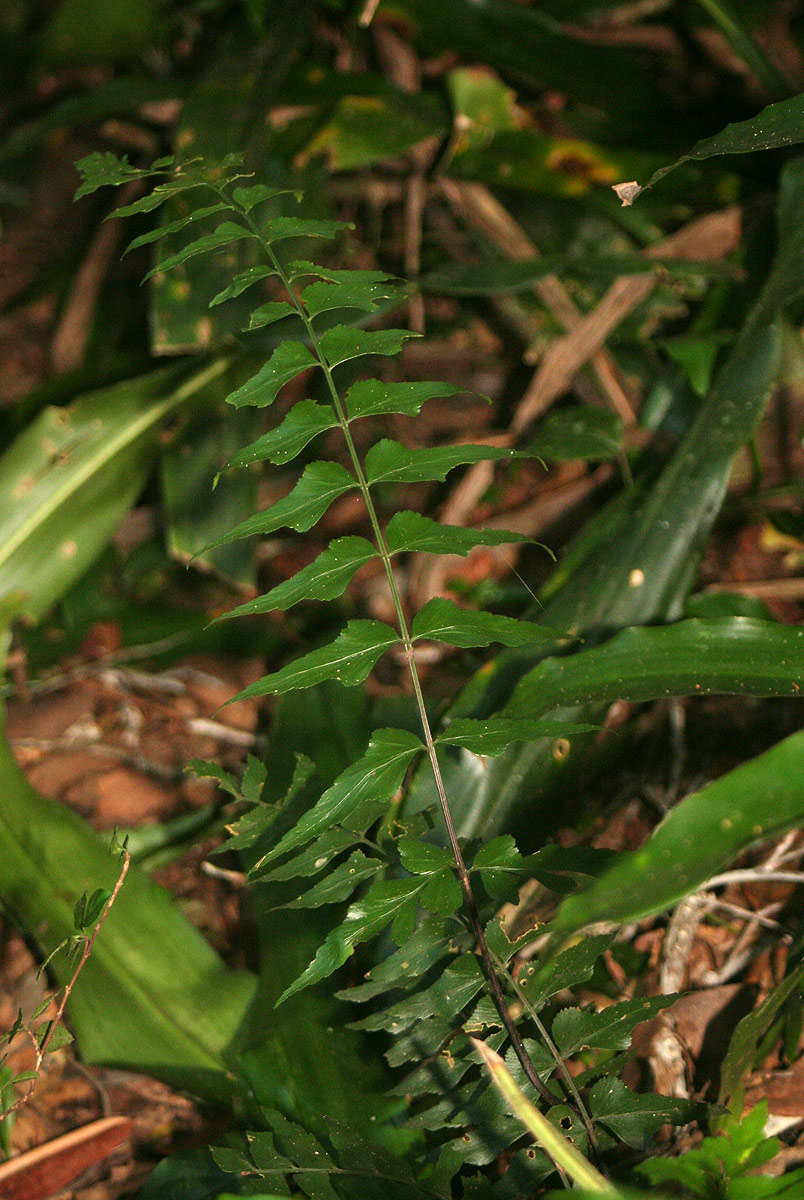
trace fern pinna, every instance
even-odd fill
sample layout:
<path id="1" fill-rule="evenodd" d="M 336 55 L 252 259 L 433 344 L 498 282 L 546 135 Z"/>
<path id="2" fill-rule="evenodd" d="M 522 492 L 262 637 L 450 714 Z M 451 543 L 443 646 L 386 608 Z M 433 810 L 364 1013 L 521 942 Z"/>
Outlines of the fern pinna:
<path id="1" fill-rule="evenodd" d="M 343 594 L 357 570 L 374 559 L 382 564 L 396 615 L 395 627 L 378 620 L 350 620 L 334 641 L 292 661 L 241 692 L 239 698 L 285 693 L 334 680 L 349 686 L 363 683 L 384 653 L 395 648 L 408 667 L 420 721 L 420 735 L 401 728 L 376 729 L 366 749 L 309 807 L 298 806 L 309 767 L 301 760 L 288 796 L 279 808 L 258 804 L 235 825 L 230 848 L 257 851 L 252 879 L 301 884 L 295 906 L 349 905 L 300 977 L 287 988 L 280 1001 L 336 972 L 362 943 L 374 943 L 374 964 L 363 982 L 339 994 L 371 1009 L 356 1027 L 390 1034 L 389 1064 L 403 1073 L 394 1091 L 405 1097 L 422 1164 L 403 1179 L 385 1166 L 374 1173 L 386 1193 L 392 1179 L 406 1193 L 447 1194 L 451 1175 L 462 1166 L 487 1167 L 509 1150 L 499 1188 L 524 1195 L 556 1168 L 532 1144 L 480 1069 L 467 1038 L 477 1034 L 502 1053 L 517 1082 L 542 1100 L 579 1146 L 601 1156 L 616 1143 L 638 1144 L 662 1123 L 685 1115 L 678 1102 L 631 1093 L 612 1073 L 612 1059 L 626 1051 L 633 1027 L 669 1002 L 667 997 L 616 1004 L 603 1013 L 551 1008 L 551 997 L 590 976 L 610 937 L 590 937 L 540 965 L 524 965 L 517 957 L 535 934 L 510 942 L 496 915 L 529 879 L 557 892 L 572 890 L 589 869 L 588 862 L 553 846 L 523 858 L 509 836 L 466 849 L 456 837 L 441 776 L 439 756 L 458 752 L 492 757 L 516 741 L 564 735 L 568 729 L 525 717 L 456 718 L 436 732 L 431 729 L 416 663 L 416 646 L 429 640 L 460 647 L 556 645 L 561 633 L 529 622 L 462 608 L 447 599 L 431 599 L 409 620 L 394 573 L 394 558 L 411 553 L 466 555 L 473 547 L 523 540 L 520 534 L 445 526 L 414 511 L 399 511 L 382 524 L 374 495 L 384 485 L 444 480 L 449 471 L 469 463 L 525 457 L 524 451 L 468 443 L 414 449 L 383 437 L 361 459 L 351 430 L 356 421 L 393 414 L 418 415 L 426 401 L 456 392 L 448 383 L 359 380 L 342 395 L 338 369 L 358 357 L 396 355 L 413 333 L 403 329 L 370 330 L 331 321 L 350 310 L 364 320 L 402 294 L 386 272 L 336 270 L 308 261 L 286 261 L 282 243 L 292 239 L 333 239 L 345 225 L 279 213 L 290 192 L 252 183 L 235 156 L 216 166 L 163 159 L 143 171 L 110 154 L 93 154 L 79 165 L 84 181 L 77 195 L 137 179 L 156 178 L 153 190 L 113 215 L 147 214 L 184 192 L 205 196 L 192 211 L 134 239 L 132 249 L 218 215 L 222 222 L 157 264 L 149 274 L 166 273 L 195 256 L 239 243 L 253 250 L 251 263 L 210 301 L 215 306 L 267 283 L 272 295 L 252 312 L 250 331 L 293 318 L 296 334 L 280 342 L 267 361 L 227 398 L 232 406 L 268 407 L 285 385 L 303 373 L 319 385 L 320 398 L 299 400 L 280 423 L 233 457 L 229 469 L 264 461 L 286 465 L 325 431 L 341 432 L 349 468 L 336 461 L 310 461 L 287 496 L 230 530 L 216 545 L 288 527 L 300 533 L 313 528 L 337 498 L 355 492 L 364 503 L 372 537 L 340 537 L 293 577 L 226 615 L 232 617 L 287 609 L 302 601 L 329 601 Z M 348 1147 L 330 1128 L 328 1151 L 274 1113 L 251 1153 L 226 1151 L 220 1165 L 270 1181 L 273 1194 L 297 1178 L 311 1197 L 354 1194 Z M 441 807 L 399 820 L 395 799 L 419 756 L 428 757 Z M 564 1064 L 589 1050 L 593 1061 L 574 1079 Z M 313 1150 L 333 1168 L 310 1176 L 304 1167 Z M 490 1188 L 494 1170 L 463 1185 Z M 362 1157 L 361 1194 L 366 1194 L 367 1158 Z"/>

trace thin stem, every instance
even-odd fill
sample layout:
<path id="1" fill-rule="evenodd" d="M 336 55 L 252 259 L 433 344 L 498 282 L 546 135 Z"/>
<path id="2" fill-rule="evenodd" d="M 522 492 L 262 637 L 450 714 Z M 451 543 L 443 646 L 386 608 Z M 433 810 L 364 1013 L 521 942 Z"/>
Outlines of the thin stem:
<path id="1" fill-rule="evenodd" d="M 535 1070 L 508 1009 L 496 968 L 492 959 L 466 865 L 458 839 L 447 796 L 415 660 L 413 642 L 394 573 L 391 554 L 371 495 L 371 491 L 351 433 L 348 419 L 330 367 L 321 349 L 320 342 L 312 321 L 293 289 L 288 275 L 251 215 L 237 206 L 264 249 L 308 335 L 312 349 L 324 374 L 327 387 L 367 512 L 390 591 L 410 676 L 426 749 L 457 874 L 494 1002 L 517 1057 L 528 1079 L 541 1098 L 552 1105 L 554 1098 Z"/>
<path id="2" fill-rule="evenodd" d="M 573 1099 L 587 1132 L 591 1146 L 596 1156 L 599 1152 L 599 1145 L 592 1121 L 576 1085 L 557 1047 L 524 990 L 514 976 L 506 970 L 505 965 L 492 950 L 492 955 L 500 970 L 505 972 L 505 977 L 528 1014 L 553 1058 L 564 1081 L 568 1093 Z"/>
<path id="3" fill-rule="evenodd" d="M 33 1040 L 35 1053 L 35 1064 L 34 1069 L 38 1074 L 50 1043 L 57 1029 L 61 1025 L 69 998 L 91 954 L 97 938 L 119 894 L 129 870 L 131 859 L 129 852 L 125 847 L 122 851 L 122 866 L 114 887 L 97 921 L 90 937 L 86 939 L 79 962 L 65 987 L 55 1015 L 50 1022 L 46 1033 L 40 1044 L 30 1029 L 26 1030 Z M 32 1079 L 27 1090 L 16 1102 L 0 1112 L 0 1122 L 29 1101 L 36 1087 L 37 1079 Z"/>

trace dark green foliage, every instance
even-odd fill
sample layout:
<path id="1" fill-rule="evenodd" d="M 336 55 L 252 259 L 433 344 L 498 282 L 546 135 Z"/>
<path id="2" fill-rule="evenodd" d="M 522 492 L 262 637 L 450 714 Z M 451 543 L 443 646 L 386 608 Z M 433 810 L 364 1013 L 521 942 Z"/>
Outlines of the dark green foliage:
<path id="1" fill-rule="evenodd" d="M 331 923 L 304 969 L 277 997 L 279 1006 L 334 974 L 359 952 L 369 971 L 339 996 L 369 1007 L 353 1028 L 386 1037 L 388 1066 L 404 1072 L 391 1093 L 404 1098 L 412 1151 L 405 1166 L 332 1125 L 326 1143 L 273 1108 L 263 1113 L 270 1130 L 250 1136 L 248 1148 L 216 1151 L 216 1167 L 278 1195 L 300 1188 L 314 1199 L 353 1195 L 446 1196 L 451 1176 L 462 1166 L 487 1169 L 488 1188 L 529 1190 L 553 1171 L 479 1067 L 468 1037 L 477 1034 L 500 1052 L 519 1087 L 539 1085 L 550 1112 L 584 1153 L 605 1155 L 621 1146 L 643 1151 L 658 1127 L 692 1118 L 695 1105 L 629 1090 L 618 1075 L 634 1029 L 673 999 L 635 999 L 602 1011 L 563 1007 L 557 997 L 591 976 L 612 935 L 588 936 L 511 971 L 514 960 L 538 935 L 533 930 L 511 943 L 496 914 L 531 878 L 565 899 L 554 928 L 566 934 L 590 920 L 631 914 L 633 889 L 646 890 L 626 862 L 576 896 L 607 864 L 606 856 L 551 847 L 524 857 L 510 835 L 464 846 L 454 838 L 440 768 L 470 755 L 506 757 L 517 744 L 541 745 L 595 730 L 568 707 L 632 693 L 636 699 L 692 690 L 747 690 L 762 694 L 789 694 L 801 675 L 797 632 L 742 618 L 700 619 L 665 629 L 630 629 L 602 646 L 532 664 L 538 655 L 572 648 L 578 623 L 571 603 L 553 605 L 545 625 L 468 609 L 442 599 L 431 600 L 409 622 L 393 578 L 392 555 L 404 553 L 467 553 L 473 546 L 519 540 L 518 535 L 443 527 L 416 512 L 400 511 L 383 528 L 374 499 L 378 488 L 443 479 L 455 468 L 483 461 L 504 463 L 542 451 L 550 457 L 610 454 L 621 446 L 617 424 L 582 414 L 549 424 L 531 451 L 464 444 L 411 448 L 385 437 L 359 455 L 350 426 L 368 415 L 417 413 L 427 400 L 453 391 L 447 384 L 358 381 L 342 397 L 340 367 L 357 359 L 398 354 L 411 332 L 319 322 L 330 312 L 369 314 L 401 292 L 383 271 L 334 271 L 307 261 L 286 264 L 278 247 L 289 237 L 335 238 L 344 224 L 273 213 L 276 191 L 244 183 L 240 163 L 232 157 L 218 167 L 156 165 L 157 188 L 129 209 L 147 213 L 183 190 L 206 188 L 205 216 L 226 216 L 216 228 L 194 240 L 191 221 L 173 225 L 191 239 L 154 268 L 160 272 L 248 238 L 264 259 L 211 299 L 213 307 L 236 298 L 261 279 L 273 278 L 285 295 L 256 307 L 250 329 L 293 318 L 296 329 L 228 399 L 235 408 L 265 408 L 299 375 L 316 395 L 298 400 L 281 422 L 231 458 L 230 469 L 260 461 L 287 464 L 326 431 L 340 432 L 350 468 L 333 461 L 309 461 L 285 497 L 216 538 L 216 546 L 285 528 L 306 532 L 347 492 L 361 497 L 374 536 L 338 538 L 296 576 L 228 616 L 287 609 L 306 599 L 336 599 L 365 562 L 381 560 L 396 611 L 397 627 L 375 620 L 351 619 L 332 641 L 294 659 L 245 689 L 239 697 L 289 693 L 331 682 L 359 686 L 388 651 L 409 666 L 422 732 L 383 726 L 324 789 L 309 793 L 310 765 L 300 758 L 284 800 L 262 803 L 262 776 L 252 767 L 242 787 L 212 767 L 223 787 L 254 805 L 234 825 L 229 848 L 248 853 L 251 875 L 284 908 L 332 912 Z M 679 603 L 678 573 L 689 579 L 691 541 L 700 546 L 722 496 L 733 449 L 752 432 L 777 361 L 776 308 L 799 288 L 790 273 L 802 254 L 796 222 L 785 231 L 790 254 L 771 276 L 713 392 L 718 421 L 730 430 L 704 481 L 705 512 L 682 467 L 711 435 L 704 409 L 686 447 L 636 512 L 617 515 L 630 573 L 629 593 L 611 573 L 605 585 L 616 601 L 613 624 L 638 624 Z M 523 678 L 500 712 L 459 707 L 432 735 L 413 652 L 419 639 L 475 650 L 495 643 L 515 649 Z M 80 164 L 85 192 L 133 177 L 125 161 L 95 154 Z M 672 502 L 692 529 L 660 563 L 658 518 Z M 399 800 L 411 772 L 432 771 L 436 796 L 400 809 Z M 750 840 L 746 821 L 717 850 L 732 853 Z M 584 1070 L 574 1082 L 564 1059 L 579 1059 Z M 649 562 L 654 575 L 633 585 L 634 572 Z M 510 1171 L 497 1179 L 499 1155 L 510 1155 Z M 796 793 L 783 813 L 788 822 L 801 805 Z M 627 876 L 615 903 L 618 870 Z M 518 1030 L 507 1007 L 516 1000 Z M 676 896 L 690 883 L 676 878 Z"/>

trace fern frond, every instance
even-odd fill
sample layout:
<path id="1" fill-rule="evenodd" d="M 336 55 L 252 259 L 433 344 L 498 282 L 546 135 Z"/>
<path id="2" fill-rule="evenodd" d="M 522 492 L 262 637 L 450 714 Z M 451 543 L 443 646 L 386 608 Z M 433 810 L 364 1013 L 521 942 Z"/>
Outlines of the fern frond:
<path id="1" fill-rule="evenodd" d="M 338 498 L 352 492 L 361 499 L 372 535 L 339 538 L 293 577 L 226 616 L 284 611 L 303 600 L 340 597 L 360 567 L 375 559 L 382 564 L 396 616 L 395 627 L 376 620 L 351 620 L 331 642 L 278 667 L 236 697 L 279 695 L 334 679 L 352 687 L 363 682 L 386 651 L 397 646 L 408 668 L 422 736 L 397 728 L 376 729 L 364 753 L 308 805 L 309 764 L 301 761 L 283 804 L 261 805 L 256 776 L 249 781 L 249 809 L 232 828 L 231 848 L 250 852 L 253 879 L 282 886 L 282 903 L 297 908 L 339 906 L 332 928 L 301 975 L 285 989 L 280 1002 L 336 973 L 361 946 L 371 945 L 373 962 L 363 982 L 338 995 L 370 1007 L 355 1026 L 387 1035 L 389 1066 L 407 1071 L 400 1084 L 431 1175 L 407 1173 L 397 1160 L 381 1160 L 332 1131 L 329 1147 L 276 1113 L 265 1114 L 271 1132 L 252 1135 L 248 1151 L 221 1150 L 218 1163 L 235 1174 L 264 1179 L 272 1194 L 299 1187 L 315 1200 L 352 1195 L 359 1177 L 361 1196 L 440 1197 L 460 1164 L 490 1168 L 503 1150 L 513 1153 L 504 1185 L 529 1187 L 552 1171 L 552 1164 L 537 1151 L 478 1066 L 468 1035 L 480 1032 L 502 1055 L 517 1084 L 539 1094 L 555 1118 L 570 1116 L 571 1135 L 581 1146 L 633 1139 L 688 1111 L 676 1102 L 636 1096 L 610 1076 L 595 1078 L 595 1062 L 587 1063 L 588 1094 L 582 1098 L 560 1055 L 624 1053 L 635 1025 L 669 1001 L 629 1001 L 605 1012 L 561 1008 L 554 998 L 590 976 L 610 937 L 588 938 L 546 962 L 511 964 L 525 943 L 509 941 L 495 916 L 503 902 L 515 900 L 521 884 L 533 877 L 558 893 L 571 890 L 595 868 L 595 855 L 552 847 L 523 858 L 510 837 L 467 849 L 455 834 L 438 754 L 498 755 L 513 742 L 567 732 L 541 712 L 527 719 L 512 711 L 483 722 L 457 718 L 433 735 L 413 650 L 418 639 L 459 647 L 558 645 L 567 640 L 562 631 L 433 599 L 409 620 L 393 571 L 395 554 L 468 554 L 473 548 L 526 540 L 519 533 L 444 527 L 423 514 L 402 510 L 383 523 L 378 500 L 400 485 L 443 481 L 450 471 L 481 461 L 505 463 L 535 455 L 519 448 L 466 444 L 412 447 L 381 437 L 361 457 L 352 433 L 354 421 L 392 414 L 416 416 L 428 400 L 455 394 L 455 386 L 440 382 L 392 383 L 363 378 L 341 393 L 341 368 L 361 358 L 398 355 L 414 332 L 395 328 L 367 329 L 341 322 L 343 313 L 362 321 L 405 295 L 394 278 L 381 270 L 344 271 L 301 260 L 285 263 L 282 244 L 291 239 L 333 239 L 350 225 L 276 213 L 277 203 L 291 193 L 251 182 L 234 156 L 215 166 L 161 162 L 144 172 L 111 155 L 92 155 L 81 164 L 82 194 L 148 176 L 158 181 L 153 191 L 117 213 L 148 214 L 186 190 L 205 189 L 210 202 L 134 239 L 132 250 L 187 232 L 190 240 L 153 266 L 148 278 L 244 241 L 262 255 L 210 300 L 213 308 L 260 287 L 249 330 L 295 321 L 298 334 L 280 342 L 266 362 L 227 398 L 233 407 L 269 408 L 285 386 L 302 377 L 318 394 L 297 401 L 278 424 L 231 458 L 229 470 L 265 461 L 284 467 L 326 433 L 340 432 L 347 463 L 313 460 L 281 499 L 229 530 L 214 546 L 283 529 L 312 530 Z M 436 783 L 438 806 L 396 823 L 394 805 L 413 763 L 426 755 Z M 215 228 L 194 238 L 194 222 L 224 216 Z M 222 786 L 245 797 L 227 775 L 218 774 Z"/>

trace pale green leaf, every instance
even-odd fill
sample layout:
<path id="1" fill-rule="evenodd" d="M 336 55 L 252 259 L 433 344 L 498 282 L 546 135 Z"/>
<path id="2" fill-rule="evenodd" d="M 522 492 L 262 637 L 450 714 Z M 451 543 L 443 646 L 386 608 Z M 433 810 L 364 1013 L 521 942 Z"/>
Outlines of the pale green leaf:
<path id="1" fill-rule="evenodd" d="M 357 570 L 378 555 L 375 547 L 366 539 L 359 537 L 346 537 L 334 540 L 312 563 L 298 571 L 293 577 L 276 586 L 267 593 L 224 614 L 219 620 L 280 610 L 286 610 L 298 602 L 310 600 L 330 600 L 342 595 Z"/>
<path id="2" fill-rule="evenodd" d="M 372 447 L 366 456 L 365 468 L 370 483 L 405 483 L 435 480 L 443 481 L 448 473 L 456 467 L 484 461 L 508 460 L 528 456 L 514 450 L 490 446 L 465 444 L 426 448 L 411 448 L 389 439 L 383 439 Z"/>
<path id="3" fill-rule="evenodd" d="M 231 530 L 211 545 L 225 544 L 230 541 L 258 534 L 267 534 L 285 526 L 302 532 L 312 527 L 337 497 L 357 486 L 353 478 L 338 462 L 316 462 L 308 465 L 296 485 L 291 492 L 266 510 L 257 513 Z"/>
<path id="4" fill-rule="evenodd" d="M 337 425 L 337 420 L 331 405 L 323 404 L 307 399 L 294 405 L 279 426 L 257 439 L 232 458 L 227 465 L 227 469 L 243 467 L 266 459 L 280 466 L 296 457 L 305 446 L 319 434 Z"/>
<path id="5" fill-rule="evenodd" d="M 145 275 L 146 280 L 157 274 L 166 274 L 178 266 L 201 254 L 205 254 L 245 239 L 252 239 L 256 236 L 247 228 L 230 221 L 224 221 L 212 232 L 193 241 L 175 253 L 162 260 Z"/>
<path id="6" fill-rule="evenodd" d="M 264 407 L 272 403 L 282 386 L 307 369 L 319 365 L 317 360 L 303 343 L 296 341 L 285 341 L 278 346 L 266 364 L 253 376 L 227 398 L 227 402 L 236 407 L 249 406 Z"/>
<path id="7" fill-rule="evenodd" d="M 382 654 L 400 640 L 397 631 L 380 621 L 354 620 L 349 623 L 333 642 L 298 658 L 279 670 L 263 677 L 239 693 L 232 699 L 237 700 L 269 694 L 277 694 L 314 685 L 327 679 L 334 679 L 347 686 L 354 686 L 364 681 Z"/>
<path id="8" fill-rule="evenodd" d="M 420 335 L 411 331 L 399 329 L 387 329 L 372 331 L 344 325 L 337 325 L 323 333 L 319 340 L 323 356 L 332 367 L 362 356 L 392 356 L 400 352 L 406 340 Z"/>
<path id="9" fill-rule="evenodd" d="M 509 646 L 519 646 L 542 642 L 553 642 L 558 635 L 556 631 L 509 617 L 462 608 L 453 602 L 443 598 L 436 598 L 427 602 L 414 618 L 411 632 L 414 640 L 424 638 L 462 647 L 486 646 L 494 642 Z"/>
<path id="10" fill-rule="evenodd" d="M 419 739 L 407 731 L 395 729 L 380 729 L 373 734 L 364 755 L 340 774 L 319 800 L 275 846 L 265 854 L 258 865 L 260 869 L 266 864 L 315 838 L 334 827 L 348 823 L 352 814 L 367 800 L 383 805 L 389 803 L 401 784 L 408 766 L 414 757 L 423 747 Z"/>
<path id="11" fill-rule="evenodd" d="M 456 554 L 465 556 L 478 546 L 492 546 L 529 540 L 524 535 L 504 530 L 488 530 L 472 529 L 459 526 L 443 525 L 432 519 L 410 511 L 403 511 L 395 514 L 389 522 L 385 532 L 387 544 L 392 553 L 417 552 L 436 554 Z"/>

